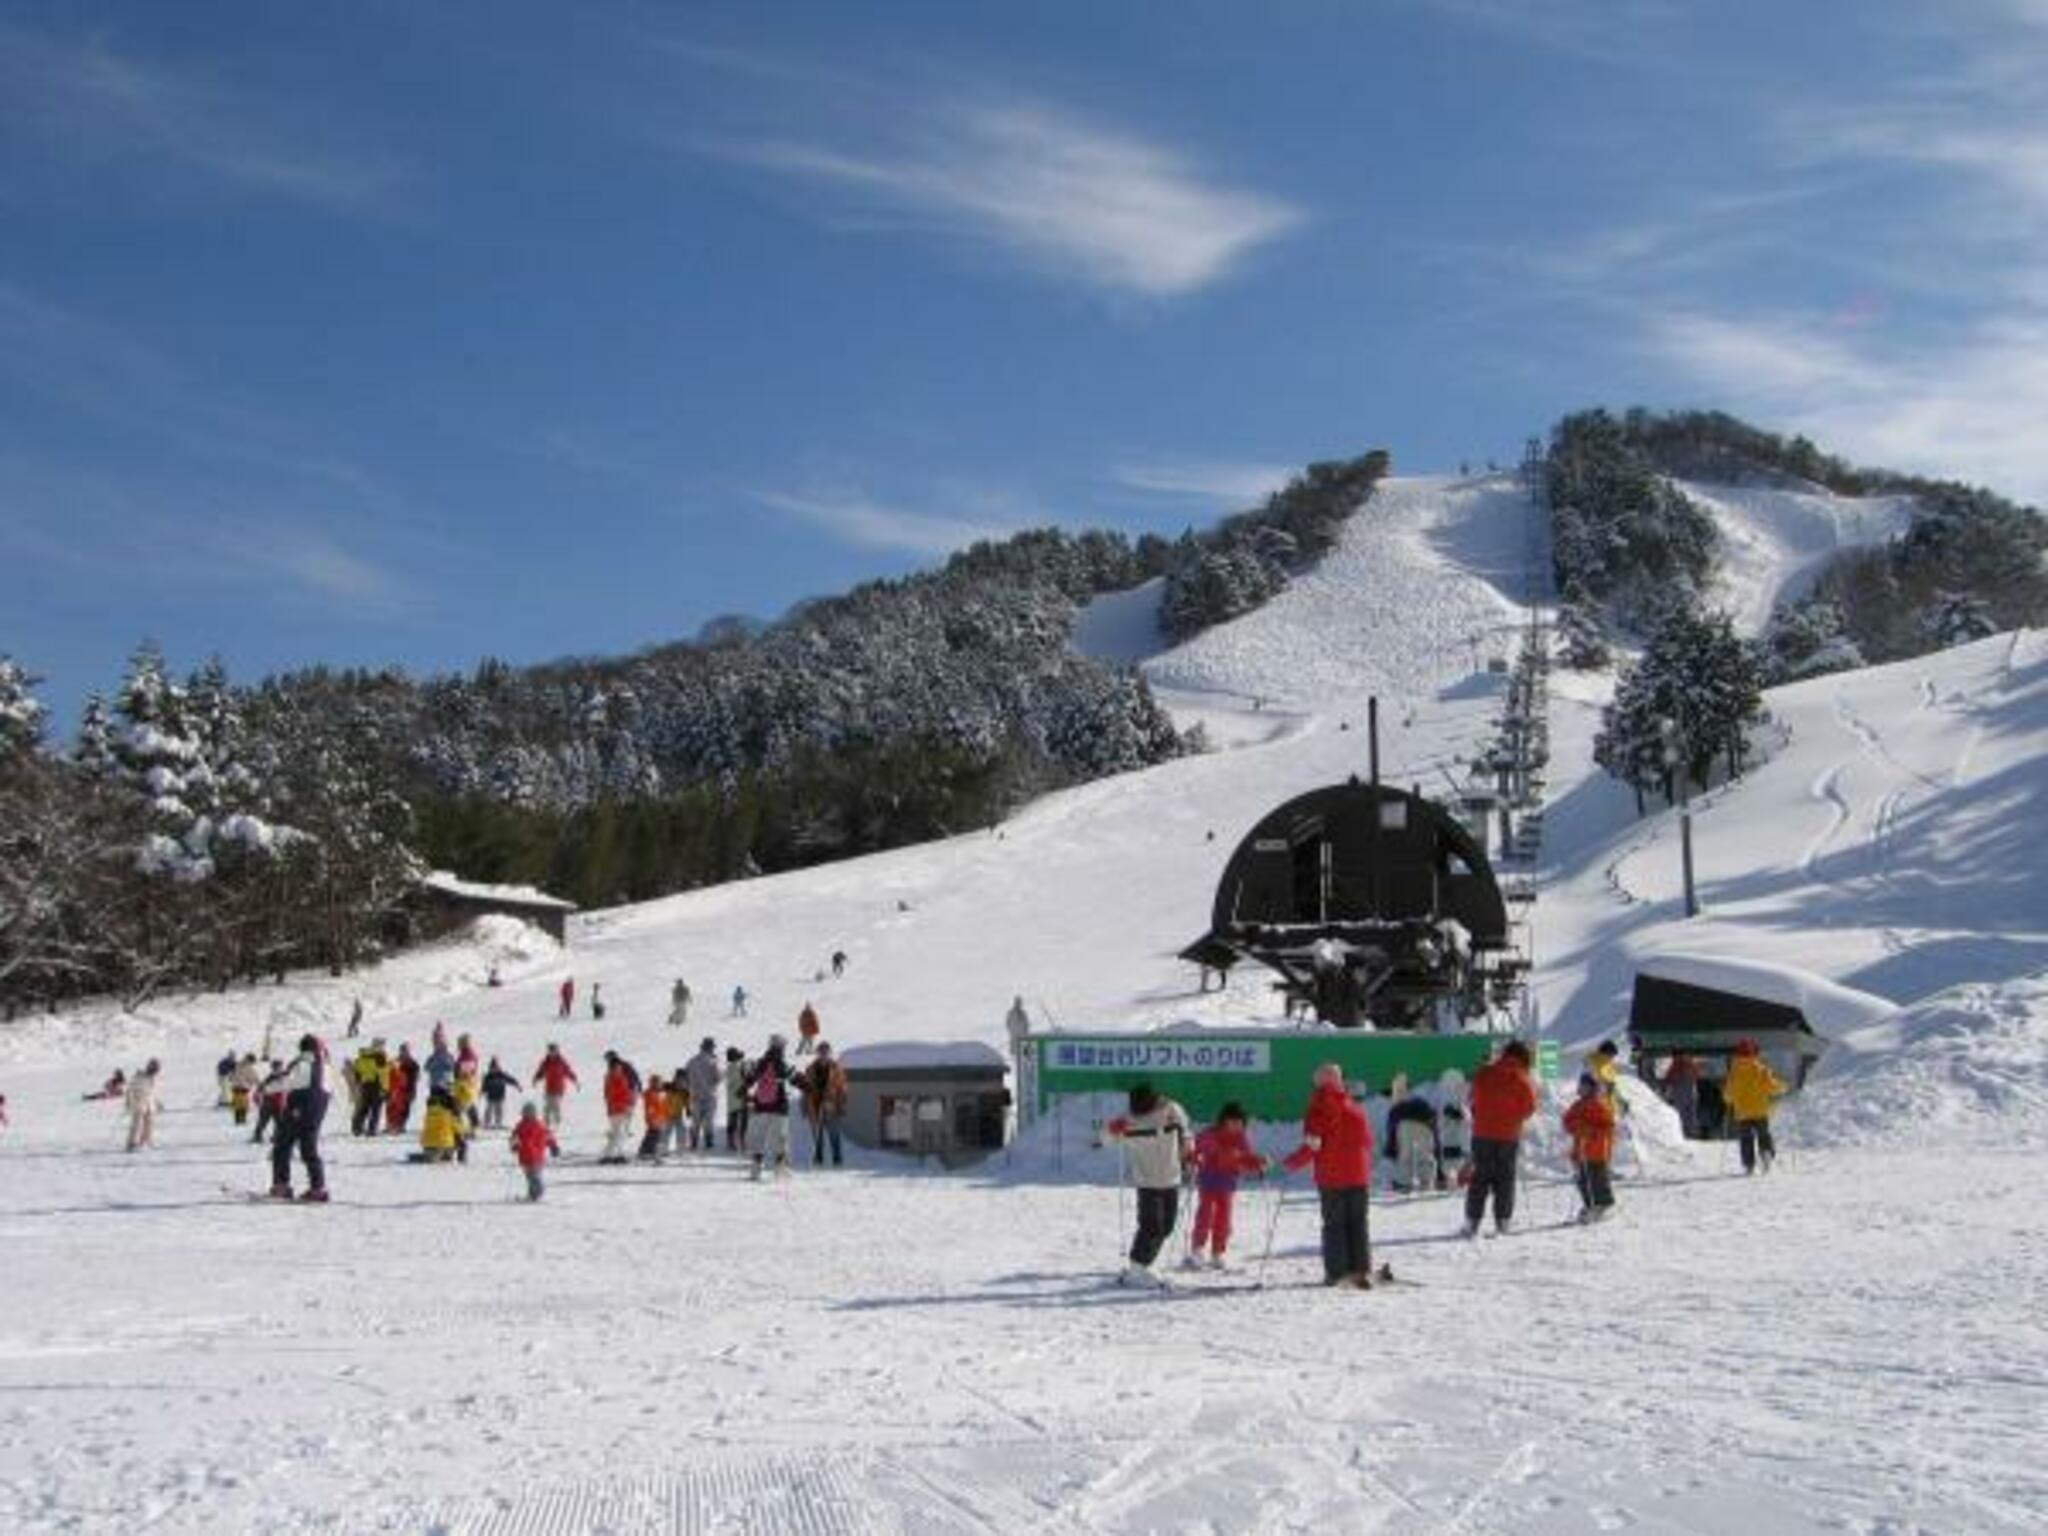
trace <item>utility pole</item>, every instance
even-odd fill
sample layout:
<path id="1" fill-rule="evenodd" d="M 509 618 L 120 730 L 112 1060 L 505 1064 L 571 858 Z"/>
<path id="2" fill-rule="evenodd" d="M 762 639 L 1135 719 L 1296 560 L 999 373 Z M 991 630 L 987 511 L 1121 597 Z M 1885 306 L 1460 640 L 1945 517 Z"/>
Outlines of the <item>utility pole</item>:
<path id="1" fill-rule="evenodd" d="M 1684 913 L 1687 918 L 1697 917 L 1699 910 L 1696 896 L 1692 831 L 1688 784 L 1689 774 L 1675 720 L 1665 716 L 1659 723 L 1664 745 L 1663 754 L 1666 765 L 1673 775 L 1677 785 L 1680 831 Z"/>

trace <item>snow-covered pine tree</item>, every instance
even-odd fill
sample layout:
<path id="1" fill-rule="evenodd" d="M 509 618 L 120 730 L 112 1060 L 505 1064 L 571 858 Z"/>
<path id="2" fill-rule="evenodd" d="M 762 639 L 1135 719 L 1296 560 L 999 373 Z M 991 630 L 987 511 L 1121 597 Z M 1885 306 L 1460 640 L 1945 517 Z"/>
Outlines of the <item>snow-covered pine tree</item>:
<path id="1" fill-rule="evenodd" d="M 31 752 L 40 744 L 46 716 L 45 708 L 34 695 L 35 681 L 11 656 L 0 652 L 0 761 Z"/>
<path id="2" fill-rule="evenodd" d="M 112 778 L 118 770 L 114 749 L 115 728 L 103 695 L 95 692 L 88 695 L 83 707 L 71 757 L 79 772 L 91 781 L 102 782 Z"/>
<path id="3" fill-rule="evenodd" d="M 1930 603 L 1920 614 L 1920 625 L 1940 648 L 1950 648 L 1985 638 L 1999 631 L 1988 600 L 1973 593 L 1936 590 Z"/>

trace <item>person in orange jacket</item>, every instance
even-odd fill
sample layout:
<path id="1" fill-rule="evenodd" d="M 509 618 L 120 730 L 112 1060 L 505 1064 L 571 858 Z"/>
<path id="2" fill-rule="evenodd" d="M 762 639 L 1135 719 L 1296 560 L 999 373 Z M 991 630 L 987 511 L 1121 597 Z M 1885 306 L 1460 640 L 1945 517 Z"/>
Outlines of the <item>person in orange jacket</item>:
<path id="1" fill-rule="evenodd" d="M 526 1178 L 529 1201 L 539 1201 L 544 1195 L 544 1169 L 548 1156 L 560 1156 L 559 1145 L 535 1105 L 529 1101 L 523 1105 L 520 1117 L 511 1134 L 510 1140 L 516 1158 Z"/>
<path id="2" fill-rule="evenodd" d="M 1302 1145 L 1285 1159 L 1285 1167 L 1293 1171 L 1313 1161 L 1322 1214 L 1322 1254 L 1326 1286 L 1349 1284 L 1361 1289 L 1371 1289 L 1373 1274 L 1370 1256 L 1368 1192 L 1371 1174 L 1372 1130 L 1364 1109 L 1349 1095 L 1340 1066 L 1328 1062 L 1316 1068 L 1311 1099 L 1305 1115 Z"/>
<path id="3" fill-rule="evenodd" d="M 1539 1103 L 1531 1072 L 1531 1053 L 1524 1041 L 1510 1040 L 1496 1059 L 1475 1071 L 1471 1087 L 1472 1177 L 1466 1192 L 1464 1236 L 1476 1237 L 1490 1197 L 1497 1232 L 1509 1231 L 1514 1213 L 1520 1140 L 1527 1121 L 1535 1114 Z"/>
<path id="4" fill-rule="evenodd" d="M 649 1078 L 641 1099 L 641 1105 L 645 1129 L 637 1154 L 638 1160 L 658 1163 L 662 1161 L 668 1129 L 674 1118 L 674 1102 L 667 1083 L 657 1075 Z"/>
<path id="5" fill-rule="evenodd" d="M 1572 1141 L 1572 1160 L 1582 1207 L 1579 1220 L 1586 1223 L 1602 1220 L 1611 1212 L 1615 1204 L 1610 1171 L 1617 1126 L 1615 1110 L 1598 1077 L 1587 1071 L 1578 1079 L 1578 1096 L 1563 1114 L 1563 1124 Z"/>

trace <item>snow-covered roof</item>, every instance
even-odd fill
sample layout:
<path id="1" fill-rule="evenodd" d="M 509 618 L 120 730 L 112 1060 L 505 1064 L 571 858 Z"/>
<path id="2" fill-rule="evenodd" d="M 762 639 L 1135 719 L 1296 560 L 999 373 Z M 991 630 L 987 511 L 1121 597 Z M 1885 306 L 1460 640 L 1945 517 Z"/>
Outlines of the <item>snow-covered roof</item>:
<path id="1" fill-rule="evenodd" d="M 575 912 L 575 904 L 550 895 L 533 886 L 521 885 L 503 885 L 466 881 L 449 872 L 436 870 L 421 878 L 420 887 L 455 897 L 508 904 Z"/>
<path id="2" fill-rule="evenodd" d="M 840 1054 L 841 1065 L 850 1072 L 856 1070 L 880 1071 L 914 1069 L 946 1069 L 1007 1070 L 1007 1061 L 1002 1052 L 984 1042 L 880 1042 L 849 1047 Z"/>
<path id="3" fill-rule="evenodd" d="M 1652 951 L 1636 958 L 1636 972 L 1641 975 L 1690 986 L 1709 988 L 1797 1009 L 1812 1027 L 1823 1035 L 1834 1036 L 1867 1026 L 1896 1012 L 1897 1005 L 1879 996 L 1840 985 L 1816 974 L 1789 965 L 1681 951 Z"/>

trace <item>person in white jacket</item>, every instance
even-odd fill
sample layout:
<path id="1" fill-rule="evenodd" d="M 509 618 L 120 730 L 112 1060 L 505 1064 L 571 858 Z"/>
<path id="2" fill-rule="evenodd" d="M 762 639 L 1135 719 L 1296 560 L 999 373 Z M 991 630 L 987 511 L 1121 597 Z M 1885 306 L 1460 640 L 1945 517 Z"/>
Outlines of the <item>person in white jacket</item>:
<path id="1" fill-rule="evenodd" d="M 1129 1254 L 1129 1265 L 1120 1278 L 1126 1284 L 1162 1284 L 1151 1267 L 1175 1227 L 1183 1175 L 1192 1150 L 1192 1127 L 1181 1105 L 1159 1094 L 1148 1084 L 1138 1084 L 1129 1090 L 1129 1113 L 1105 1124 L 1104 1135 L 1122 1145 L 1129 1175 L 1137 1197 L 1137 1226 Z"/>
<path id="2" fill-rule="evenodd" d="M 157 1091 L 161 1063 L 153 1058 L 129 1081 L 123 1101 L 129 1117 L 127 1150 L 132 1153 L 140 1148 L 153 1146 L 154 1119 L 159 1106 Z"/>

